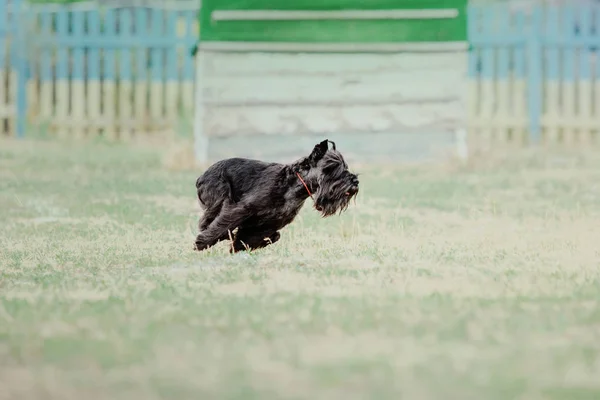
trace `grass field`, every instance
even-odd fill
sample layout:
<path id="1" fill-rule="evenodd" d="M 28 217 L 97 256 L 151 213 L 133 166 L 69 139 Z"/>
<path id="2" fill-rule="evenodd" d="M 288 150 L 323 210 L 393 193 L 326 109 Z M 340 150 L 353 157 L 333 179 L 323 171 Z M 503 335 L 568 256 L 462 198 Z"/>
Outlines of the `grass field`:
<path id="1" fill-rule="evenodd" d="M 191 250 L 198 212 L 193 185 L 199 171 L 173 171 L 162 167 L 163 153 L 151 148 L 3 140 L 0 149 L 0 399 L 216 399 L 584 399 L 600 399 L 600 158 L 589 156 L 543 157 L 525 154 L 498 161 L 488 160 L 473 169 L 448 165 L 409 167 L 350 166 L 361 173 L 361 195 L 344 216 L 321 220 L 307 202 L 298 220 L 283 231 L 280 243 L 256 253 L 229 255 L 226 242 L 201 255 Z"/>

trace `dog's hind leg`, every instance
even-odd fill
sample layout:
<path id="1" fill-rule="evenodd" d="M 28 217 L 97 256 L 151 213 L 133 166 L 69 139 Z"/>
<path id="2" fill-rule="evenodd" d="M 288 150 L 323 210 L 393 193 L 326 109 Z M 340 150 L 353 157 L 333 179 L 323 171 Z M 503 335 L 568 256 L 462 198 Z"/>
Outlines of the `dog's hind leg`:
<path id="1" fill-rule="evenodd" d="M 201 251 L 213 246 L 220 241 L 228 238 L 230 234 L 235 228 L 240 226 L 243 221 L 248 217 L 248 213 L 244 206 L 236 204 L 224 204 L 218 216 L 201 232 L 198 235 L 195 242 L 195 250 Z"/>
<path id="2" fill-rule="evenodd" d="M 232 253 L 247 250 L 254 250 L 263 248 L 278 241 L 280 238 L 280 233 L 271 229 L 267 230 L 267 229 L 254 230 L 249 228 L 240 227 L 236 235 L 230 251 Z"/>
<path id="3" fill-rule="evenodd" d="M 198 223 L 199 232 L 206 230 L 211 223 L 217 218 L 226 203 L 232 201 L 231 188 L 230 182 L 214 174 L 207 173 L 196 180 L 197 195 L 200 205 L 204 212 Z"/>

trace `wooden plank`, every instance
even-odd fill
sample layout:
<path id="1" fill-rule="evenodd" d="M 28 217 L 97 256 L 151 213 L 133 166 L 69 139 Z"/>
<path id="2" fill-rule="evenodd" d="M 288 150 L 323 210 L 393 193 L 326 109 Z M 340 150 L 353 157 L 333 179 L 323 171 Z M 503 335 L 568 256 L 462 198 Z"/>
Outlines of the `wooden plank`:
<path id="1" fill-rule="evenodd" d="M 159 129 L 163 127 L 164 119 L 164 103 L 165 99 L 164 90 L 164 63 L 163 58 L 164 50 L 153 46 L 151 40 L 148 45 L 152 46 L 150 50 L 151 58 L 151 67 L 150 102 L 150 109 L 151 121 L 153 125 L 152 129 Z M 150 30 L 152 39 L 157 38 L 161 38 L 165 34 L 164 29 L 164 10 L 155 8 L 151 10 L 151 23 Z"/>
<path id="2" fill-rule="evenodd" d="M 303 10 L 312 10 L 316 11 L 323 10 L 379 10 L 402 9 L 426 9 L 447 8 L 448 4 L 452 4 L 452 7 L 456 7 L 461 4 L 465 4 L 459 1 L 447 0 L 422 0 L 418 1 L 410 0 L 372 0 L 368 2 L 361 0 L 346 0 L 342 2 L 339 0 L 204 0 L 202 6 L 212 10 L 218 9 L 223 10 L 282 10 L 286 11 Z"/>
<path id="3" fill-rule="evenodd" d="M 178 12 L 175 10 L 164 10 L 166 22 L 164 37 L 169 37 L 173 39 L 173 45 L 166 50 L 165 92 L 165 114 L 168 126 L 172 132 L 176 132 L 178 120 L 178 107 L 180 98 L 180 84 L 178 78 L 179 76 L 177 54 L 177 26 Z"/>
<path id="4" fill-rule="evenodd" d="M 490 46 L 486 46 L 482 48 L 481 70 L 481 90 L 480 94 L 481 110 L 481 117 L 486 118 L 492 122 L 495 118 L 496 109 L 495 104 L 496 93 L 495 90 L 495 78 L 496 70 L 495 65 L 494 48 Z M 488 7 L 483 9 L 482 20 L 483 34 L 488 34 L 485 30 L 490 28 L 495 17 L 494 9 Z M 484 127 L 481 132 L 483 141 L 491 143 L 495 138 L 496 129 L 491 123 L 490 126 Z"/>
<path id="5" fill-rule="evenodd" d="M 515 127 L 513 131 L 513 139 L 517 144 L 522 146 L 527 141 L 527 120 L 528 116 L 526 99 L 527 97 L 527 79 L 525 62 L 526 58 L 525 50 L 525 46 L 513 46 L 513 80 L 514 84 L 512 94 L 512 102 L 514 106 L 514 111 L 513 116 L 515 120 Z M 519 12 L 514 16 L 515 28 L 515 34 L 521 36 L 526 35 L 526 17 L 523 12 Z"/>
<path id="6" fill-rule="evenodd" d="M 52 131 L 55 129 L 53 123 L 54 112 L 53 89 L 53 83 L 54 79 L 53 75 L 52 62 L 54 50 L 52 46 L 40 46 L 40 108 L 39 121 L 41 126 L 45 126 L 48 130 Z M 40 13 L 41 31 L 42 37 L 48 37 L 52 38 L 53 34 L 52 28 L 53 18 L 53 14 L 46 12 Z"/>
<path id="7" fill-rule="evenodd" d="M 87 119 L 85 107 L 86 102 L 85 85 L 85 66 L 84 49 L 78 46 L 73 49 L 73 68 L 71 78 L 72 109 L 70 117 L 74 122 L 78 122 L 79 126 L 74 127 L 74 136 L 81 139 L 87 137 L 87 132 L 86 119 Z M 73 36 L 81 38 L 85 37 L 85 30 L 84 28 L 86 15 L 84 11 L 77 11 L 71 12 L 73 29 Z"/>
<path id="8" fill-rule="evenodd" d="M 116 115 L 116 103 L 117 85 L 115 67 L 115 50 L 111 48 L 103 48 L 102 93 L 102 117 L 107 123 L 104 130 L 104 134 L 107 139 L 114 142 L 118 137 L 118 133 Z M 102 33 L 102 38 L 117 38 L 116 29 L 115 9 L 109 9 L 105 12 L 104 19 L 104 29 Z"/>
<path id="9" fill-rule="evenodd" d="M 559 142 L 560 122 L 562 112 L 560 102 L 560 56 L 559 49 L 556 45 L 550 44 L 545 46 L 545 56 L 546 100 L 545 111 L 543 116 L 544 120 L 553 121 L 545 125 L 546 135 L 545 142 L 549 145 L 554 145 Z M 560 10 L 556 7 L 550 7 L 546 9 L 546 19 L 545 28 L 543 32 L 546 38 L 551 39 L 558 35 L 557 30 L 560 25 Z"/>
<path id="10" fill-rule="evenodd" d="M 454 97 L 461 88 L 463 81 L 457 81 L 455 71 L 449 71 L 442 68 L 438 70 L 424 71 L 420 72 L 415 70 L 402 73 L 389 72 L 385 73 L 348 76 L 300 76 L 295 79 L 291 79 L 286 76 L 272 76 L 260 78 L 231 76 L 227 77 L 210 77 L 204 86 L 213 94 L 207 100 L 218 102 L 230 102 L 235 101 L 249 103 L 259 101 L 264 101 L 274 103 L 281 102 L 300 101 L 325 103 L 345 100 L 353 102 L 378 99 L 385 102 L 410 101 L 414 99 Z M 489 83 L 493 86 L 493 82 L 490 78 Z"/>
<path id="11" fill-rule="evenodd" d="M 204 129 L 201 135 L 197 129 L 197 149 L 200 153 L 198 159 L 202 158 L 209 138 L 217 136 L 262 134 L 283 135 L 306 134 L 346 133 L 350 131 L 359 132 L 412 132 L 453 129 L 457 126 L 456 116 L 461 114 L 464 107 L 463 102 L 458 100 L 452 103 L 431 104 L 426 106 L 420 104 L 386 105 L 357 105 L 324 107 L 320 105 L 293 106 L 280 108 L 269 106 L 218 108 L 203 106 L 202 113 L 203 120 L 198 122 L 197 128 Z"/>
<path id="12" fill-rule="evenodd" d="M 596 46 L 596 50 L 594 53 L 594 59 L 595 67 L 593 71 L 594 75 L 593 86 L 594 93 L 593 120 L 598 121 L 600 118 L 600 46 Z M 600 33 L 597 28 L 600 27 L 600 6 L 595 8 L 594 24 L 596 27 L 596 31 L 594 37 L 599 39 Z M 600 144 L 600 127 L 596 126 L 593 131 L 593 137 L 592 139 L 596 144 Z"/>
<path id="13" fill-rule="evenodd" d="M 479 91 L 480 75 L 478 66 L 481 61 L 481 52 L 479 47 L 472 47 L 468 53 L 468 68 L 467 119 L 468 130 L 467 134 L 468 142 L 468 146 L 473 151 L 477 151 L 481 148 L 480 137 L 481 133 L 476 123 L 479 118 Z M 480 32 L 481 8 L 469 6 L 469 17 L 467 20 L 467 30 L 469 39 L 476 37 Z"/>
<path id="14" fill-rule="evenodd" d="M 591 70 L 592 54 L 587 46 L 579 46 L 578 51 L 579 55 L 578 60 L 578 80 L 577 84 L 578 94 L 578 112 L 577 119 L 592 122 L 593 120 L 592 108 L 593 96 L 593 86 Z M 587 38 L 592 36 L 592 21 L 593 15 L 591 7 L 581 6 L 577 6 L 575 18 L 579 21 L 580 35 Z M 579 132 L 579 141 L 583 146 L 591 144 L 592 134 L 591 129 L 581 129 Z"/>
<path id="15" fill-rule="evenodd" d="M 56 56 L 56 103 L 56 110 L 55 119 L 58 136 L 63 138 L 70 137 L 72 132 L 68 123 L 67 123 L 70 118 L 70 82 L 69 77 L 70 73 L 69 68 L 69 50 L 66 46 L 58 45 Z M 69 15 L 65 7 L 56 13 L 57 32 L 56 33 L 59 38 L 69 36 Z"/>
<path id="16" fill-rule="evenodd" d="M 183 113 L 187 119 L 188 118 L 192 117 L 194 112 L 194 90 L 195 64 L 194 66 L 195 57 L 191 57 L 185 49 L 183 53 L 182 82 L 182 105 Z M 194 12 L 190 11 L 184 11 L 184 21 L 185 27 L 184 32 L 184 38 L 189 39 L 197 37 L 198 31 L 197 20 Z"/>
<path id="17" fill-rule="evenodd" d="M 466 37 L 466 0 L 431 0 L 425 1 L 403 0 L 371 0 L 367 2 L 358 0 L 346 1 L 342 4 L 337 0 L 203 0 L 199 15 L 202 41 L 265 42 L 279 43 L 283 42 L 316 43 L 394 43 L 432 41 L 464 41 Z M 414 18 L 406 19 L 406 15 L 416 16 L 425 9 L 436 10 L 448 8 L 458 10 L 458 15 L 451 18 Z M 225 11 L 228 16 L 238 16 L 237 12 L 258 12 L 258 20 L 248 20 L 242 15 L 243 20 L 217 20 L 222 14 L 216 13 L 217 19 L 213 19 L 213 11 Z M 312 12 L 307 19 L 298 20 L 286 18 L 287 12 Z M 382 19 L 382 11 L 389 11 L 405 12 L 397 17 L 402 19 Z M 367 19 L 355 19 L 360 11 L 373 18 Z M 276 20 L 265 20 L 265 16 L 275 16 Z M 341 17 L 336 19 L 331 19 L 331 15 Z M 348 19 L 347 15 L 354 18 Z"/>
<path id="18" fill-rule="evenodd" d="M 494 116 L 498 129 L 496 133 L 496 140 L 502 143 L 507 143 L 509 139 L 509 131 L 511 127 L 513 119 L 512 117 L 511 86 L 510 76 L 509 72 L 510 68 L 509 49 L 507 45 L 497 47 L 496 54 L 496 66 L 496 110 Z M 495 17 L 497 22 L 506 28 L 510 27 L 510 16 L 506 7 L 494 7 Z"/>
<path id="19" fill-rule="evenodd" d="M 8 68 L 7 40 L 8 32 L 3 28 L 7 26 L 7 16 L 5 0 L 0 0 L 0 28 L 0 53 L 0 135 L 9 133 L 5 129 L 5 120 L 8 116 L 10 112 L 9 108 L 10 106 L 7 100 L 8 99 L 5 82 L 7 78 Z"/>
<path id="20" fill-rule="evenodd" d="M 7 51 L 8 32 L 4 28 L 0 28 L 0 135 L 7 134 L 9 133 L 5 129 L 5 121 L 10 113 L 10 105 L 8 102 L 8 96 L 5 83 L 7 78 L 9 57 Z M 0 0 L 0 27 L 7 27 L 7 16 L 5 0 Z"/>
<path id="21" fill-rule="evenodd" d="M 591 121 L 583 119 L 575 119 L 577 120 L 570 121 L 570 125 L 571 129 L 579 131 L 580 130 L 596 130 L 598 127 L 598 121 Z M 541 118 L 542 126 L 546 127 L 551 126 L 556 123 L 556 119 L 546 115 Z M 568 143 L 565 145 L 574 145 L 579 142 L 573 142 L 572 143 Z M 566 143 L 561 143 L 564 145 Z"/>
<path id="22" fill-rule="evenodd" d="M 18 53 L 16 27 L 14 23 L 9 16 L 5 9 L 0 17 L 3 21 L 3 25 L 0 25 L 3 31 L 0 35 L 0 44 L 3 48 L 4 53 L 3 60 L 3 65 L 0 65 L 0 69 L 3 73 L 0 76 L 2 88 L 2 96 L 0 99 L 0 113 L 4 113 L 4 117 L 0 119 L 0 133 L 4 132 L 9 135 L 15 135 L 17 132 L 16 128 L 17 116 L 17 88 L 18 78 L 16 70 L 18 59 Z"/>
<path id="23" fill-rule="evenodd" d="M 88 47 L 87 70 L 87 112 L 89 128 L 89 133 L 92 138 L 100 134 L 99 124 L 101 120 L 101 92 L 100 69 L 101 65 L 100 54 L 100 49 L 97 43 Z M 86 11 L 87 23 L 87 37 L 100 38 L 100 31 L 101 17 L 98 10 Z"/>
<path id="24" fill-rule="evenodd" d="M 133 136 L 132 124 L 133 116 L 133 106 L 132 108 L 133 98 L 132 51 L 130 47 L 125 47 L 120 49 L 118 61 L 119 77 L 118 114 L 118 118 L 121 126 L 120 137 L 123 141 L 127 142 L 131 140 Z M 132 14 L 130 9 L 124 9 L 119 11 L 120 32 L 123 37 L 130 37 L 133 33 Z"/>
<path id="25" fill-rule="evenodd" d="M 16 119 L 15 124 L 17 137 L 22 138 L 24 137 L 27 125 L 27 90 L 28 68 L 28 58 L 26 52 L 27 48 L 25 34 L 24 30 L 20 21 L 21 18 L 26 18 L 28 13 L 25 9 L 21 7 L 21 2 L 17 0 L 16 5 L 15 32 L 14 37 L 17 57 L 15 59 L 14 67 L 17 74 L 16 114 L 15 112 Z"/>
<path id="26" fill-rule="evenodd" d="M 27 80 L 27 120 L 30 121 L 34 120 L 37 115 L 39 115 L 39 95 L 38 91 L 39 71 L 39 51 L 29 51 L 28 58 L 28 66 L 30 74 Z M 39 35 L 38 31 L 40 23 L 38 14 L 29 10 L 26 14 L 30 24 L 32 32 L 29 33 Z M 3 45 L 0 42 L 0 47 Z"/>
<path id="27" fill-rule="evenodd" d="M 333 52 L 344 53 L 386 53 L 409 52 L 422 52 L 426 53 L 435 52 L 459 52 L 464 51 L 468 48 L 468 44 L 463 41 L 454 41 L 440 42 L 426 41 L 410 43 L 397 42 L 391 43 L 308 43 L 297 42 L 295 43 L 275 42 L 261 42 L 221 41 L 217 42 L 203 41 L 198 44 L 198 50 L 212 52 L 216 51 L 221 52 L 227 51 L 232 52 L 248 52 L 252 51 L 263 52 L 324 52 L 329 53 Z"/>
<path id="28" fill-rule="evenodd" d="M 527 103 L 529 114 L 529 143 L 536 145 L 540 144 L 542 134 L 540 122 L 542 114 L 542 99 L 543 87 L 542 68 L 543 46 L 539 33 L 541 28 L 542 20 L 542 14 L 540 8 L 534 8 L 531 17 L 531 32 L 527 37 L 527 57 L 526 64 L 528 80 Z"/>
<path id="29" fill-rule="evenodd" d="M 8 70 L 7 95 L 8 93 L 7 102 L 9 111 L 7 118 L 7 122 L 6 126 L 7 128 L 7 132 L 12 135 L 16 134 L 16 129 L 17 111 L 16 107 L 17 103 L 17 88 L 18 76 L 16 71 L 13 67 Z M 13 57 L 11 54 L 11 60 Z"/>
<path id="30" fill-rule="evenodd" d="M 572 41 L 574 27 L 576 23 L 575 14 L 575 8 L 572 6 L 563 6 L 561 12 L 561 29 L 559 30 L 567 40 L 567 44 L 563 47 L 561 59 L 563 63 L 562 86 L 562 90 L 563 140 L 567 146 L 573 146 L 577 141 L 577 137 L 579 130 L 574 127 L 577 119 L 576 108 L 576 93 L 577 89 L 576 84 L 576 71 L 575 67 L 576 53 L 575 49 L 576 43 Z"/>
<path id="31" fill-rule="evenodd" d="M 196 162 L 200 167 L 208 167 L 209 141 L 209 133 L 207 130 L 204 95 L 205 91 L 204 86 L 205 81 L 204 78 L 205 56 L 203 53 L 199 53 L 196 58 L 196 84 L 195 99 L 194 122 L 194 153 Z"/>
<path id="32" fill-rule="evenodd" d="M 372 10 L 263 10 L 218 10 L 212 11 L 211 15 L 212 21 L 283 21 L 306 20 L 394 20 L 417 19 L 453 19 L 459 17 L 459 10 L 455 8 L 435 8 L 431 9 L 394 9 Z"/>
<path id="33" fill-rule="evenodd" d="M 0 81 L 1 85 L 0 90 L 0 134 L 12 134 L 5 122 L 14 114 L 15 110 L 14 104 L 11 101 L 10 91 L 8 90 L 10 85 L 9 83 L 11 79 L 10 74 L 11 70 L 5 66 L 10 60 L 10 56 L 5 58 L 2 60 L 0 55 L 0 61 L 2 61 L 4 65 L 0 65 Z"/>
<path id="34" fill-rule="evenodd" d="M 134 109 L 136 125 L 136 134 L 145 134 L 148 128 L 148 117 L 147 106 L 148 86 L 147 61 L 147 48 L 144 46 L 139 46 L 135 54 L 136 60 L 135 83 Z M 142 39 L 148 37 L 149 33 L 147 25 L 147 10 L 143 8 L 137 8 L 135 11 L 135 35 L 143 44 L 147 43 Z"/>
<path id="35" fill-rule="evenodd" d="M 404 72 L 417 69 L 421 71 L 441 71 L 445 69 L 457 70 L 461 74 L 466 73 L 467 60 L 465 60 L 466 52 L 454 53 L 438 53 L 422 54 L 418 53 L 390 54 L 362 53 L 364 54 L 306 53 L 295 54 L 289 53 L 209 53 L 210 64 L 206 72 L 211 76 L 243 76 L 261 79 L 266 76 L 276 75 L 292 77 L 303 76 L 351 76 L 385 72 Z M 189 67 L 193 63 L 190 58 Z"/>
<path id="36" fill-rule="evenodd" d="M 280 101 L 261 100 L 247 101 L 232 100 L 226 101 L 216 101 L 204 98 L 204 105 L 216 108 L 237 108 L 242 107 L 250 109 L 257 107 L 270 107 L 279 108 L 294 107 L 298 108 L 303 107 L 315 107 L 313 106 L 325 107 L 364 106 L 408 105 L 418 105 L 443 104 L 455 102 L 460 100 L 459 96 L 443 96 L 402 99 L 374 99 L 370 98 L 358 99 L 320 100 L 311 100 L 295 99 Z M 497 121 L 490 125 L 499 126 Z"/>
<path id="37" fill-rule="evenodd" d="M 121 0 L 117 1 L 103 1 L 101 5 L 104 10 L 112 9 L 117 10 L 126 8 L 133 9 L 137 8 L 164 7 L 166 2 L 169 9 L 184 10 L 190 10 L 197 11 L 199 4 L 197 0 L 178 0 L 165 2 L 165 0 Z M 68 4 L 69 9 L 75 11 L 89 11 L 96 10 L 100 7 L 98 1 L 94 0 L 87 1 L 83 0 L 55 0 L 55 3 L 43 3 L 39 1 L 35 1 L 35 9 L 41 12 L 52 13 L 56 12 Z"/>
<path id="38" fill-rule="evenodd" d="M 16 43 L 16 36 L 12 31 L 8 33 L 13 33 L 8 41 L 8 51 L 9 57 L 7 67 L 7 81 L 6 85 L 7 89 L 7 98 L 6 100 L 10 111 L 6 119 L 6 124 L 7 132 L 13 136 L 16 132 L 17 111 L 16 107 L 17 103 L 17 85 L 18 79 L 16 66 L 18 55 L 17 53 L 19 50 Z"/>
<path id="39" fill-rule="evenodd" d="M 0 65 L 0 82 L 2 83 L 0 86 L 0 134 L 6 134 L 9 132 L 5 130 L 5 120 L 11 112 L 10 107 L 7 100 L 7 94 L 6 87 L 5 83 L 7 78 L 7 70 L 3 65 L 6 60 L 2 60 L 2 55 L 0 55 L 0 62 L 3 62 Z M 0 45 L 4 45 L 1 42 Z"/>

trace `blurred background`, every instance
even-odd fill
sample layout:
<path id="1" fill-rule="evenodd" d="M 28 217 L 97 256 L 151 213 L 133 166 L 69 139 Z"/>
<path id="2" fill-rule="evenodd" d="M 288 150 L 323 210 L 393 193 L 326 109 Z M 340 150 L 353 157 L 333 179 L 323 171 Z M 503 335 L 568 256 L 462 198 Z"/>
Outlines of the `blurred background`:
<path id="1" fill-rule="evenodd" d="M 53 1 L 0 0 L 0 393 L 0 400 L 241 399 L 552 399 L 600 399 L 600 158 L 596 150 L 600 111 L 600 6 L 595 2 L 565 2 L 433 0 L 297 0 Z M 294 223 L 283 229 L 280 242 L 259 252 L 230 255 L 228 239 L 205 253 L 192 251 L 200 212 L 194 183 L 206 164 L 231 155 L 292 162 L 325 138 L 333 140 L 361 181 L 360 196 L 345 214 L 323 220 L 308 199 Z"/>
<path id="2" fill-rule="evenodd" d="M 600 40 L 598 2 L 591 0 L 550 1 L 382 0 L 366 2 L 355 0 L 245 0 L 99 1 L 53 0 L 0 0 L 0 131 L 3 136 L 80 138 L 121 142 L 136 141 L 166 143 L 176 148 L 173 158 L 202 164 L 235 154 L 284 161 L 304 153 L 317 136 L 341 141 L 350 159 L 369 161 L 423 161 L 448 156 L 466 157 L 482 149 L 495 149 L 510 143 L 521 147 L 533 143 L 587 143 L 595 141 L 600 110 L 597 53 Z"/>

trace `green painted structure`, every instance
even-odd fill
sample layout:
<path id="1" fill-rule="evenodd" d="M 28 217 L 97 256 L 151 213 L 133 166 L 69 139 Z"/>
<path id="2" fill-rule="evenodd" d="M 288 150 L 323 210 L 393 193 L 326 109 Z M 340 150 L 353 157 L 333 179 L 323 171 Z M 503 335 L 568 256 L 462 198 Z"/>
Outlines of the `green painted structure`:
<path id="1" fill-rule="evenodd" d="M 431 42 L 466 41 L 466 12 L 467 0 L 203 0 L 200 15 L 200 41 L 205 42 L 273 42 L 306 43 L 366 43 Z M 438 19 L 414 18 L 406 19 L 325 19 L 313 20 L 307 19 L 289 20 L 215 20 L 212 15 L 213 11 L 283 10 L 288 11 L 338 11 L 342 10 L 365 11 L 400 10 L 435 10 L 454 9 L 458 11 L 456 18 Z"/>

